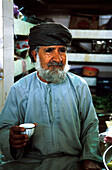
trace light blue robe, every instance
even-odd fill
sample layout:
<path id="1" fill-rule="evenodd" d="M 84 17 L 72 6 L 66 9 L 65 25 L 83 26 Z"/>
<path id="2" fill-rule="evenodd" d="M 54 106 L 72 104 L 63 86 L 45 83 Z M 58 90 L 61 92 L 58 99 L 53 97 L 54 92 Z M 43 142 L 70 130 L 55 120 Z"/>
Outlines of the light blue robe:
<path id="1" fill-rule="evenodd" d="M 39 159 L 43 158 L 52 157 L 59 154 L 72 155 L 76 157 L 79 161 L 85 159 L 89 159 L 101 162 L 102 160 L 100 153 L 99 141 L 98 134 L 98 124 L 99 122 L 93 105 L 92 100 L 91 94 L 87 84 L 84 79 L 78 76 L 71 73 L 66 73 L 66 79 L 63 83 L 57 84 L 50 83 L 48 84 L 41 81 L 38 77 L 36 72 L 35 72 L 25 77 L 14 83 L 10 91 L 0 116 L 0 147 L 7 160 L 14 159 L 10 153 L 9 134 L 9 130 L 11 126 L 20 125 L 18 124 L 29 122 L 38 124 L 35 130 L 34 134 L 29 143 L 29 145 L 24 154 L 24 149 L 20 149 L 15 152 L 17 152 L 15 156 L 17 158 L 34 158 Z"/>

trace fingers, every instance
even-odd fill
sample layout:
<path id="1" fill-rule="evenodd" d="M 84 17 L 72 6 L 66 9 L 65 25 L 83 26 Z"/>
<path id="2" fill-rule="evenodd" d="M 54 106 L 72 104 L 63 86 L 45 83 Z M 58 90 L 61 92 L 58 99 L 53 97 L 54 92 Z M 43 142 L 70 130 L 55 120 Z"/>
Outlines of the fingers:
<path id="1" fill-rule="evenodd" d="M 10 128 L 10 132 L 13 133 L 24 132 L 25 130 L 25 128 L 24 127 L 14 126 Z"/>
<path id="2" fill-rule="evenodd" d="M 90 160 L 84 160 L 82 165 L 81 170 L 101 170 L 100 166 L 95 162 Z"/>
<path id="3" fill-rule="evenodd" d="M 22 134 L 20 133 L 25 131 L 25 128 L 24 127 L 14 126 L 10 128 L 10 135 L 9 139 L 11 146 L 13 146 L 15 148 L 21 148 L 25 146 L 27 144 L 28 140 L 29 140 L 27 135 L 26 134 Z M 37 126 L 36 122 L 35 124 L 34 122 L 35 128 Z"/>
<path id="4" fill-rule="evenodd" d="M 27 143 L 28 141 L 28 139 L 24 140 L 19 140 L 14 142 L 13 140 L 12 145 L 12 146 L 17 149 L 20 148 L 24 147 Z"/>
<path id="5" fill-rule="evenodd" d="M 14 126 L 10 128 L 10 140 L 9 138 L 11 146 L 13 146 L 15 148 L 21 148 L 25 146 L 27 144 L 28 140 L 28 136 L 26 134 L 22 134 L 20 133 L 25 131 L 25 128 L 17 126 Z"/>
<path id="6" fill-rule="evenodd" d="M 24 140 L 12 141 L 12 144 L 11 145 L 15 148 L 17 149 L 20 148 L 24 147 L 27 143 L 28 141 L 28 139 Z"/>
<path id="7" fill-rule="evenodd" d="M 13 134 L 15 133 L 11 134 L 11 138 L 14 140 L 22 140 L 27 139 L 27 135 L 25 134 Z"/>

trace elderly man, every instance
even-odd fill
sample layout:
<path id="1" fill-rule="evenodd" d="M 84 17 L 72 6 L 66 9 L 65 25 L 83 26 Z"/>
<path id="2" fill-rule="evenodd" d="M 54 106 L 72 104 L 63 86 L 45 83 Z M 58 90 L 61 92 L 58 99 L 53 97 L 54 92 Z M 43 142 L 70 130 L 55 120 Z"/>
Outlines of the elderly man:
<path id="1" fill-rule="evenodd" d="M 8 160 L 13 159 L 31 158 L 42 159 L 63 156 L 74 156 L 79 164 L 81 165 L 83 170 L 100 170 L 98 163 L 102 162 L 102 159 L 100 155 L 99 141 L 98 136 L 98 121 L 92 101 L 92 98 L 87 84 L 83 78 L 68 72 L 66 68 L 67 64 L 66 59 L 66 48 L 71 44 L 72 37 L 68 29 L 64 26 L 60 24 L 50 23 L 43 23 L 34 27 L 30 30 L 29 41 L 30 48 L 29 52 L 31 59 L 35 64 L 37 71 L 21 79 L 14 84 L 11 89 L 4 107 L 0 116 L 0 145 L 2 152 Z M 29 140 L 27 134 L 21 134 L 25 129 L 18 126 L 22 123 L 30 123 L 37 123 L 34 134 Z M 74 169 L 78 170 L 79 168 L 78 164 Z"/>

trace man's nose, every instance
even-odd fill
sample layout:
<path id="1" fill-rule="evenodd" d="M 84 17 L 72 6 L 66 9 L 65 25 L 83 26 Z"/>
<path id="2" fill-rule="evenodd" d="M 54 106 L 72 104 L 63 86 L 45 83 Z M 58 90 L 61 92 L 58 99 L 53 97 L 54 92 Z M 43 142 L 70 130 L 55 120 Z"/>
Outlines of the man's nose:
<path id="1" fill-rule="evenodd" d="M 61 56 L 58 50 L 59 49 L 55 49 L 53 55 L 53 61 L 58 62 L 56 63 L 60 63 L 62 60 Z"/>

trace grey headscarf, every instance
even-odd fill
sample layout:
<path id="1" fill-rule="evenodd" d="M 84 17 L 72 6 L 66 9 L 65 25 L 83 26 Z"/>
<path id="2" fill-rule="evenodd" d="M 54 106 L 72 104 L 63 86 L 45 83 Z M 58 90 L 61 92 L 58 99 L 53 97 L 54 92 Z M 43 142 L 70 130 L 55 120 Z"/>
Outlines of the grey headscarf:
<path id="1" fill-rule="evenodd" d="M 68 28 L 62 25 L 63 24 L 51 23 L 43 23 L 39 24 L 30 29 L 29 40 L 29 45 L 32 46 L 43 46 L 60 45 L 69 46 L 71 42 L 72 38 L 71 34 Z"/>

